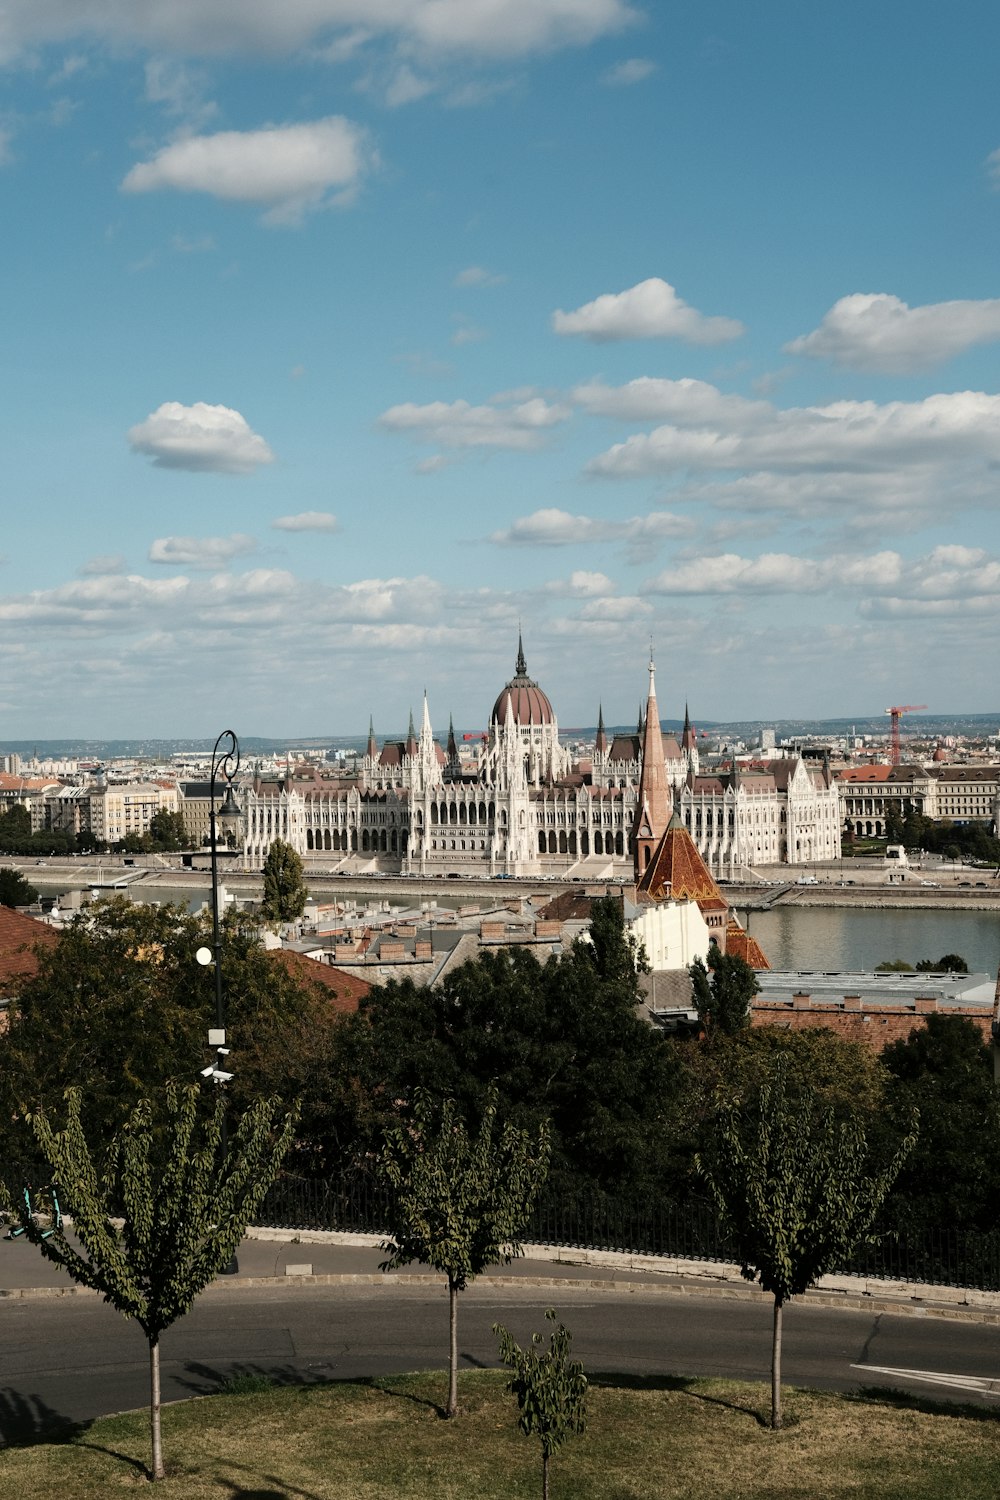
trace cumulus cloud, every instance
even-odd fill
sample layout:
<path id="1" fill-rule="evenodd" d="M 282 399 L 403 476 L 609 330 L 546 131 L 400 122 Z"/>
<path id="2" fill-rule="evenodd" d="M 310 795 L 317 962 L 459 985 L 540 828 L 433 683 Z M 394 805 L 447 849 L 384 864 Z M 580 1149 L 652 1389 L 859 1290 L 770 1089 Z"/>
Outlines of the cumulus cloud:
<path id="1" fill-rule="evenodd" d="M 570 416 L 568 407 L 549 403 L 541 397 L 533 396 L 525 400 L 506 403 L 497 398 L 491 403 L 475 406 L 461 400 L 450 403 L 436 402 L 423 405 L 404 403 L 388 409 L 379 417 L 379 425 L 389 431 L 411 433 L 414 437 L 448 448 L 492 447 L 517 451 L 529 451 L 542 447 L 550 430 Z"/>
<path id="2" fill-rule="evenodd" d="M 142 193 L 165 189 L 204 193 L 227 200 L 266 205 L 265 223 L 298 224 L 307 211 L 350 201 L 362 178 L 375 161 L 365 130 L 340 115 L 309 122 L 276 126 L 250 131 L 225 131 L 210 135 L 189 135 L 167 145 L 148 161 L 134 165 L 121 183 L 123 192 Z"/>
<path id="3" fill-rule="evenodd" d="M 745 331 L 743 324 L 731 318 L 703 315 L 678 296 L 673 286 L 654 276 L 620 293 L 606 293 L 570 312 L 557 310 L 552 316 L 552 327 L 556 334 L 581 336 L 596 342 L 653 338 L 676 338 L 695 345 L 714 345 L 737 338 Z"/>
<path id="4" fill-rule="evenodd" d="M 644 585 L 643 593 L 673 595 L 715 595 L 852 594 L 864 596 L 860 606 L 865 613 L 877 608 L 888 613 L 917 613 L 922 605 L 973 604 L 1000 608 L 1000 561 L 982 549 L 951 544 L 936 547 L 925 556 L 906 561 L 897 551 L 885 550 L 870 554 L 844 554 L 815 559 L 776 551 L 751 558 L 734 553 L 691 557 L 665 570 Z"/>
<path id="5" fill-rule="evenodd" d="M 277 518 L 271 524 L 273 529 L 288 532 L 322 532 L 329 533 L 336 532 L 339 528 L 336 516 L 330 512 L 307 511 Z"/>
<path id="6" fill-rule="evenodd" d="M 855 294 L 842 297 L 825 315 L 817 329 L 786 344 L 783 352 L 830 360 L 841 366 L 886 373 L 914 373 L 946 360 L 971 347 L 1000 340 L 1000 299 L 958 300 L 912 307 L 891 294 Z"/>
<path id="7" fill-rule="evenodd" d="M 157 467 L 203 472 L 245 474 L 273 461 L 273 452 L 263 438 L 252 430 L 239 412 L 227 407 L 197 402 L 189 407 L 177 402 L 166 402 L 128 432 L 128 441 L 133 450 L 148 455 Z"/>
<path id="8" fill-rule="evenodd" d="M 657 71 L 657 64 L 651 58 L 636 58 L 625 59 L 604 72 L 601 77 L 601 82 L 607 86 L 630 86 L 645 80 Z"/>
<path id="9" fill-rule="evenodd" d="M 629 421 L 666 421 L 685 427 L 719 423 L 731 428 L 747 429 L 774 410 L 766 401 L 752 401 L 738 395 L 726 395 L 709 383 L 691 378 L 672 379 L 640 377 L 618 387 L 611 387 L 599 381 L 592 381 L 576 387 L 572 393 L 572 400 L 589 413 Z"/>
<path id="10" fill-rule="evenodd" d="M 158 51 L 184 55 L 239 54 L 254 51 L 269 55 L 293 53 L 311 44 L 326 48 L 352 46 L 378 34 L 406 50 L 416 49 L 431 57 L 513 58 L 562 47 L 584 45 L 627 26 L 636 16 L 627 0 L 485 0 L 299 0 L 200 0 L 169 4 L 136 4 L 134 0 L 47 0 L 44 6 L 33 0 L 9 0 L 0 14 L 0 58 L 10 58 L 38 44 L 88 37 L 113 46 L 136 44 Z"/>
<path id="11" fill-rule="evenodd" d="M 645 616 L 653 613 L 653 607 L 648 601 L 635 596 L 618 596 L 590 600 L 582 606 L 579 612 L 579 619 L 594 622 L 627 622 L 638 616 Z"/>
<path id="12" fill-rule="evenodd" d="M 562 546 L 593 542 L 625 541 L 634 544 L 654 544 L 666 539 L 689 535 L 693 527 L 692 521 L 665 511 L 621 521 L 613 521 L 573 514 L 558 508 L 545 508 L 526 516 L 517 518 L 508 529 L 492 533 L 490 541 L 499 545 Z"/>
<path id="13" fill-rule="evenodd" d="M 714 470 L 867 472 L 914 469 L 933 464 L 968 464 L 971 460 L 1000 463 L 1000 396 L 968 391 L 933 395 L 921 401 L 886 403 L 843 401 L 820 407 L 778 409 L 768 403 L 756 403 L 758 415 L 752 426 L 723 422 L 685 427 L 676 419 L 645 434 L 634 434 L 596 458 L 589 467 L 592 474 L 614 477 L 674 473 L 682 469 Z"/>
<path id="14" fill-rule="evenodd" d="M 149 561 L 155 564 L 190 567 L 200 570 L 210 570 L 228 565 L 234 558 L 247 555 L 255 551 L 257 544 L 253 537 L 245 534 L 235 533 L 228 536 L 198 538 L 171 536 L 154 540 L 149 551 Z"/>

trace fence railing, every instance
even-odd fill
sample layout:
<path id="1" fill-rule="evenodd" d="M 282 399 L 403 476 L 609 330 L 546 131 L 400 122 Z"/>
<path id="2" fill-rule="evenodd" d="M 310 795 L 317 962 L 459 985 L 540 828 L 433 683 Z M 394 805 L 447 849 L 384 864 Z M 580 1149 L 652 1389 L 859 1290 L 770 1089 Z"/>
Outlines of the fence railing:
<path id="1" fill-rule="evenodd" d="M 558 1192 L 551 1188 L 542 1194 L 521 1237 L 526 1244 L 548 1244 L 578 1249 L 608 1250 L 693 1261 L 737 1261 L 735 1248 L 712 1205 L 699 1200 L 659 1204 L 586 1192 Z M 1000 1232 L 984 1233 L 951 1229 L 937 1229 L 917 1234 L 888 1233 L 857 1249 L 839 1271 L 872 1279 L 1000 1292 Z M 360 1172 L 324 1178 L 282 1174 L 270 1189 L 255 1220 L 259 1226 L 294 1230 L 310 1229 L 388 1235 L 391 1222 L 390 1198 L 373 1173 Z M 41 1190 L 49 1179 L 45 1168 L 7 1164 L 0 1167 L 0 1174 L 16 1203 L 25 1179 Z M 71 1204 L 63 1204 L 64 1211 L 72 1212 Z"/>
<path id="2" fill-rule="evenodd" d="M 700 1201 L 654 1204 L 587 1193 L 559 1194 L 544 1192 L 522 1234 L 523 1242 L 587 1249 L 610 1250 L 696 1261 L 737 1261 L 735 1247 L 711 1204 Z M 859 1247 L 839 1271 L 872 1279 L 1000 1291 L 1000 1234 L 944 1229 L 917 1234 L 885 1233 L 870 1245 Z M 370 1175 L 321 1180 L 284 1176 L 270 1191 L 256 1220 L 262 1226 L 293 1229 L 307 1228 L 387 1234 L 391 1220 L 389 1199 Z"/>

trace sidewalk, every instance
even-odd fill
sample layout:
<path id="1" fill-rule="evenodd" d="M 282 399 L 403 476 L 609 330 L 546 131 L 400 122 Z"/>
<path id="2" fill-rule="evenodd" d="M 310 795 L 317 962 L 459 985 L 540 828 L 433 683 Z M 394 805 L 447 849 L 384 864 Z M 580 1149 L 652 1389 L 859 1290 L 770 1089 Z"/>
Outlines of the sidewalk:
<path id="1" fill-rule="evenodd" d="M 524 1256 L 477 1279 L 477 1285 L 490 1287 L 525 1286 L 677 1296 L 709 1296 L 771 1301 L 759 1287 L 742 1280 L 737 1266 L 600 1251 L 529 1245 Z M 252 1229 L 238 1251 L 238 1274 L 221 1276 L 207 1291 L 221 1295 L 235 1288 L 311 1285 L 438 1285 L 444 1278 L 418 1263 L 390 1274 L 379 1271 L 385 1256 L 378 1237 L 329 1232 Z M 1000 1325 L 1000 1293 L 831 1275 L 804 1296 L 811 1305 L 901 1315 L 928 1316 Z M 60 1268 L 47 1261 L 36 1247 L 23 1239 L 0 1242 L 0 1299 L 97 1295 L 73 1283 Z"/>

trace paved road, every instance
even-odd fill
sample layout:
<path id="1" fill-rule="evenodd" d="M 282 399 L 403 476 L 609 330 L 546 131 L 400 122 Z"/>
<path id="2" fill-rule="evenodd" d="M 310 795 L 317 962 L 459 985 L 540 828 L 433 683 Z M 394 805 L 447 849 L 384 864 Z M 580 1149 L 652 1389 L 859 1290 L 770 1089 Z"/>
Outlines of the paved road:
<path id="1" fill-rule="evenodd" d="M 239 1286 L 232 1283 L 207 1290 L 189 1316 L 164 1335 L 162 1346 L 164 1400 L 209 1393 L 234 1371 L 263 1371 L 277 1378 L 330 1379 L 444 1366 L 446 1358 L 447 1300 L 443 1289 L 416 1287 Z M 466 1367 L 497 1363 L 492 1322 L 505 1321 L 520 1339 L 543 1324 L 542 1309 L 553 1302 L 574 1334 L 574 1350 L 592 1373 L 601 1370 L 648 1374 L 725 1375 L 767 1380 L 771 1313 L 765 1303 L 709 1297 L 676 1297 L 653 1291 L 597 1292 L 586 1286 L 494 1288 L 476 1285 L 461 1296 L 459 1336 L 462 1359 Z M 140 1332 L 95 1298 L 0 1302 L 0 1433 L 22 1436 L 142 1405 L 147 1398 L 147 1350 Z M 852 1368 L 856 1365 L 990 1379 L 1000 1371 L 1000 1329 L 981 1324 L 793 1305 L 785 1313 L 785 1376 L 789 1383 L 848 1390 L 862 1384 L 901 1385 L 927 1396 L 965 1398 L 961 1391 Z"/>

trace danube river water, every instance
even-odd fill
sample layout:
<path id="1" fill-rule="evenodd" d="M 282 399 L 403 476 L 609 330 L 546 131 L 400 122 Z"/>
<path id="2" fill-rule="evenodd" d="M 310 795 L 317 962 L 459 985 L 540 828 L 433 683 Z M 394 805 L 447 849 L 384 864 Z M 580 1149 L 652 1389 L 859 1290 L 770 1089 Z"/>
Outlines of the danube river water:
<path id="1" fill-rule="evenodd" d="M 773 969 L 822 972 L 872 970 L 879 962 L 901 959 L 915 965 L 921 959 L 935 960 L 950 952 L 964 956 L 971 972 L 996 973 L 1000 960 L 1000 911 L 884 910 L 851 908 L 779 907 L 767 912 L 738 912 L 740 918 L 760 944 Z"/>

